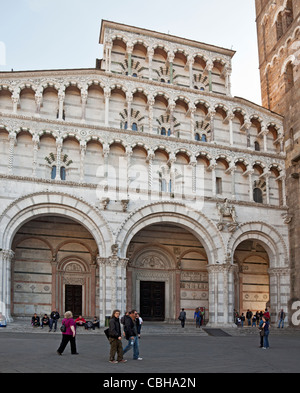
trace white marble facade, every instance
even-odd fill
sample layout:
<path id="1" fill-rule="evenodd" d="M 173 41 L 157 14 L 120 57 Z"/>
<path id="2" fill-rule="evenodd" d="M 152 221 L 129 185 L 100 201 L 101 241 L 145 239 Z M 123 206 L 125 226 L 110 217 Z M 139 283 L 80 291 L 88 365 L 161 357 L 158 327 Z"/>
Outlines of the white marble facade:
<path id="1" fill-rule="evenodd" d="M 234 310 L 260 309 L 268 305 L 273 316 L 282 308 L 287 309 L 289 298 L 289 250 L 287 225 L 289 218 L 285 192 L 285 153 L 283 149 L 283 121 L 282 117 L 244 99 L 230 96 L 231 62 L 233 51 L 181 38 L 111 22 L 102 21 L 100 42 L 103 46 L 103 59 L 97 61 L 97 68 L 75 70 L 0 72 L 0 272 L 0 309 L 9 317 L 48 312 L 55 308 L 65 312 L 65 287 L 70 284 L 82 286 L 82 314 L 87 316 L 100 315 L 102 325 L 114 308 L 141 308 L 140 281 L 164 282 L 164 320 L 176 321 L 180 307 L 185 307 L 191 320 L 195 306 L 205 307 L 206 319 L 211 326 L 232 325 Z M 56 228 L 50 224 L 53 217 L 63 218 Z M 50 229 L 47 233 L 38 220 L 45 220 Z M 73 232 L 68 231 L 72 222 L 77 224 Z M 66 247 L 72 235 L 73 246 Z"/>

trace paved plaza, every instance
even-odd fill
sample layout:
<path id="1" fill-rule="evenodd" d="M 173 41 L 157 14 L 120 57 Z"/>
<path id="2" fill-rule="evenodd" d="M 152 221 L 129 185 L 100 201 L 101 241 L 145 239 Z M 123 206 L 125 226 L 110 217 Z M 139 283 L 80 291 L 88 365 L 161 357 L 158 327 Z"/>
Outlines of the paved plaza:
<path id="1" fill-rule="evenodd" d="M 69 345 L 62 356 L 58 356 L 56 351 L 60 343 L 61 332 L 48 332 L 48 329 L 33 328 L 28 325 L 17 323 L 0 330 L 0 346 L 1 350 L 0 365 L 0 373 L 95 373 L 105 375 L 109 373 L 118 374 L 134 374 L 145 373 L 149 375 L 160 373 L 181 375 L 193 373 L 197 374 L 204 373 L 298 373 L 300 369 L 300 331 L 291 329 L 279 329 L 273 327 L 270 334 L 270 349 L 266 350 L 259 349 L 259 336 L 256 328 L 208 329 L 197 329 L 192 325 L 188 325 L 183 329 L 178 325 L 156 324 L 144 324 L 140 343 L 140 354 L 142 361 L 132 361 L 132 352 L 128 352 L 124 357 L 129 361 L 124 364 L 112 364 L 108 363 L 109 344 L 103 332 L 104 328 L 93 331 L 78 330 L 77 343 L 78 356 L 71 355 Z"/>

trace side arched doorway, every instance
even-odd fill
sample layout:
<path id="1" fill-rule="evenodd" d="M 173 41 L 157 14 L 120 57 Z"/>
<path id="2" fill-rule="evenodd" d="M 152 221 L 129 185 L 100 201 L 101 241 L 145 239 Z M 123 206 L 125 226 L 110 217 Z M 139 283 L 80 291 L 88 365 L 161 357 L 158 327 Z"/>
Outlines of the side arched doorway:
<path id="1" fill-rule="evenodd" d="M 267 252 L 261 243 L 254 240 L 245 240 L 240 243 L 236 249 L 234 255 L 234 263 L 239 267 L 236 269 L 235 284 L 235 291 L 236 295 L 235 300 L 235 308 L 240 314 L 244 313 L 245 316 L 247 311 L 248 310 L 252 311 L 254 315 L 256 311 L 260 312 L 265 310 L 265 308 L 270 306 L 270 279 L 268 270 L 269 268 L 269 257 Z"/>
<path id="2" fill-rule="evenodd" d="M 177 319 L 180 309 L 185 308 L 188 320 L 193 320 L 195 307 L 201 307 L 205 310 L 207 319 L 209 313 L 207 258 L 204 247 L 195 236 L 184 227 L 170 223 L 157 223 L 145 227 L 135 234 L 130 243 L 127 252 L 128 263 L 127 270 L 127 309 L 135 308 L 140 312 L 143 319 L 150 321 L 173 321 Z"/>
<path id="3" fill-rule="evenodd" d="M 79 223 L 64 216 L 44 215 L 28 221 L 21 226 L 15 235 L 12 244 L 12 249 L 14 253 L 14 258 L 12 263 L 11 310 L 13 316 L 32 316 L 34 312 L 39 315 L 50 314 L 52 310 L 57 309 L 61 315 L 66 311 L 71 310 L 75 316 L 82 315 L 89 317 L 99 314 L 98 300 L 97 267 L 95 262 L 97 253 L 97 245 L 93 237 L 85 227 Z"/>

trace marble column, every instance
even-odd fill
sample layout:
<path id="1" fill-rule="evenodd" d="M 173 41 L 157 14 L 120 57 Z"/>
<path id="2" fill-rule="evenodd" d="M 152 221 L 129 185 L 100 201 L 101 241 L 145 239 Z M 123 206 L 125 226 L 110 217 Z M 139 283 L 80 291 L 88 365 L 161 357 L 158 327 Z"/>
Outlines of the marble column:
<path id="1" fill-rule="evenodd" d="M 0 253 L 0 310 L 6 318 L 8 322 L 12 322 L 11 311 L 11 263 L 15 253 L 11 250 L 1 250 Z"/>
<path id="2" fill-rule="evenodd" d="M 9 134 L 9 149 L 8 168 L 8 173 L 9 175 L 13 174 L 13 170 L 14 154 L 14 148 L 17 144 L 17 139 L 16 132 L 12 131 L 10 131 Z"/>

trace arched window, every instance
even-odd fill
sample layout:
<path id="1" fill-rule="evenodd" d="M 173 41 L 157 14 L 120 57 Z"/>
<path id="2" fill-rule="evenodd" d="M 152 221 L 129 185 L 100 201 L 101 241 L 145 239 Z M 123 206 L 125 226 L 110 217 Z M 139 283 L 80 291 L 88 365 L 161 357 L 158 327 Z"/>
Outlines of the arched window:
<path id="1" fill-rule="evenodd" d="M 134 77 L 138 77 L 137 73 L 133 73 L 132 76 Z"/>
<path id="2" fill-rule="evenodd" d="M 166 135 L 166 130 L 163 126 L 161 130 L 161 135 Z"/>
<path id="3" fill-rule="evenodd" d="M 53 181 L 56 177 L 56 165 L 54 165 L 53 167 L 52 165 L 51 174 L 51 178 Z"/>
<path id="4" fill-rule="evenodd" d="M 128 122 L 126 121 L 124 125 L 124 129 L 127 130 L 128 128 Z"/>
<path id="5" fill-rule="evenodd" d="M 200 137 L 199 133 L 196 133 L 195 135 L 195 139 L 196 141 L 200 141 Z"/>
<path id="6" fill-rule="evenodd" d="M 261 189 L 259 188 L 254 188 L 253 193 L 253 198 L 254 202 L 259 203 L 263 203 L 263 194 Z"/>
<path id="7" fill-rule="evenodd" d="M 166 184 L 166 180 L 165 179 L 161 179 L 160 186 L 161 184 L 161 192 L 166 192 L 167 191 L 166 187 L 167 189 Z"/>
<path id="8" fill-rule="evenodd" d="M 260 151 L 260 146 L 258 142 L 256 141 L 255 140 L 254 145 L 255 151 Z"/>
<path id="9" fill-rule="evenodd" d="M 291 128 L 289 133 L 289 137 L 291 149 L 295 148 L 294 147 L 294 133 L 293 128 Z"/>
<path id="10" fill-rule="evenodd" d="M 279 13 L 279 14 L 277 18 L 276 24 L 277 40 L 279 40 L 283 35 L 283 26 L 282 17 L 282 13 Z"/>
<path id="11" fill-rule="evenodd" d="M 285 11 L 286 23 L 286 27 L 288 28 L 292 23 L 294 18 L 293 17 L 293 4 L 292 0 L 288 0 L 287 3 Z"/>
<path id="12" fill-rule="evenodd" d="M 294 85 L 293 67 L 293 65 L 290 61 L 288 64 L 286 68 L 285 75 L 285 83 L 286 91 L 289 91 Z"/>
<path id="13" fill-rule="evenodd" d="M 65 167 L 61 167 L 60 170 L 60 176 L 61 180 L 66 180 L 66 171 Z"/>
<path id="14" fill-rule="evenodd" d="M 207 140 L 206 135 L 204 134 L 202 134 L 201 140 L 202 142 L 206 142 Z"/>
<path id="15" fill-rule="evenodd" d="M 168 130 L 168 136 L 172 135 L 171 134 L 171 130 L 169 128 Z"/>
<path id="16" fill-rule="evenodd" d="M 134 131 L 138 131 L 138 128 L 137 123 L 133 123 L 132 126 L 132 130 Z"/>

